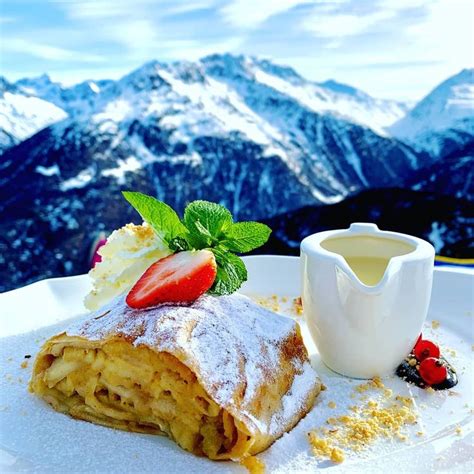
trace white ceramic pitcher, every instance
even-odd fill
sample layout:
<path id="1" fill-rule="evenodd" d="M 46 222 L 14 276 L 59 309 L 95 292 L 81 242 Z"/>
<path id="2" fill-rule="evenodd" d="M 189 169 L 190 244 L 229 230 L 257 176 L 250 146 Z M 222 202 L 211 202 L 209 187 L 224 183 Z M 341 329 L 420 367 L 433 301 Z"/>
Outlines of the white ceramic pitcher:
<path id="1" fill-rule="evenodd" d="M 338 373 L 357 378 L 370 378 L 392 373 L 413 347 L 421 331 L 427 312 L 431 294 L 434 259 L 434 247 L 427 242 L 412 236 L 398 233 L 381 231 L 375 224 L 363 223 L 353 223 L 349 229 L 321 232 L 305 238 L 301 243 L 302 287 L 303 310 L 307 324 L 324 363 Z M 388 261 L 386 268 L 375 269 L 383 275 L 378 282 L 376 273 L 370 271 L 373 263 L 379 264 L 384 261 Z"/>

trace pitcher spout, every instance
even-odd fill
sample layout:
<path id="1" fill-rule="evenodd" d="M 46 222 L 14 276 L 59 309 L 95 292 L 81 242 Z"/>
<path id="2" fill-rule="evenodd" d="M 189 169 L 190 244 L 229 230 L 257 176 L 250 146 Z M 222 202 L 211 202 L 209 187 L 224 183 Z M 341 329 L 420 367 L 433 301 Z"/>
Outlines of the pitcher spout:
<path id="1" fill-rule="evenodd" d="M 336 266 L 336 277 L 338 281 L 345 281 L 362 294 L 371 295 L 381 294 L 387 287 L 395 283 L 399 277 L 401 269 L 401 262 L 394 258 L 387 259 L 379 257 L 343 257 L 338 259 Z"/>

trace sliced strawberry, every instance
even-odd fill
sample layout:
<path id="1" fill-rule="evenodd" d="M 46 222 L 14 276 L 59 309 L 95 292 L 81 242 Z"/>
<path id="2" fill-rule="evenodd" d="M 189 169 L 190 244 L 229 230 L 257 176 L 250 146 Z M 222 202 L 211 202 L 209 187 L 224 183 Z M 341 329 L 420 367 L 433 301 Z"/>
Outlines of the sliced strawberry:
<path id="1" fill-rule="evenodd" d="M 150 266 L 128 293 L 126 303 L 133 308 L 145 308 L 162 303 L 185 302 L 192 302 L 207 291 L 212 285 L 216 277 L 217 267 L 213 252 L 206 250 L 185 251 L 174 254 L 159 260 Z"/>

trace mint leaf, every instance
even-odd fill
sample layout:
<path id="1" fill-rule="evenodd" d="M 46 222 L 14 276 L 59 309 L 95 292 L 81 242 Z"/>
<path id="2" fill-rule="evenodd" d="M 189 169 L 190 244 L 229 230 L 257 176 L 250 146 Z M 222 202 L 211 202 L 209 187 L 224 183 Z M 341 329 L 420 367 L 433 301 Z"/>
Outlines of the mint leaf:
<path id="1" fill-rule="evenodd" d="M 125 198 L 137 211 L 146 222 L 151 225 L 161 239 L 165 241 L 168 245 L 174 238 L 185 236 L 187 232 L 185 227 L 181 222 L 175 211 L 169 206 L 163 202 L 152 197 L 138 192 L 123 191 L 122 193 Z"/>
<path id="2" fill-rule="evenodd" d="M 232 215 L 225 207 L 216 203 L 200 200 L 189 203 L 185 210 L 183 221 L 191 235 L 192 243 L 200 249 L 216 245 L 223 236 L 224 231 L 233 223 Z"/>
<path id="3" fill-rule="evenodd" d="M 238 290 L 247 279 L 247 270 L 243 261 L 236 255 L 219 248 L 211 248 L 210 250 L 214 253 L 217 264 L 217 273 L 215 281 L 208 293 L 217 296 L 231 294 Z"/>
<path id="4" fill-rule="evenodd" d="M 232 251 L 242 253 L 249 252 L 261 246 L 266 243 L 271 233 L 271 229 L 264 224 L 256 222 L 241 222 L 232 224 L 225 232 L 225 239 L 220 242 L 223 246 Z"/>

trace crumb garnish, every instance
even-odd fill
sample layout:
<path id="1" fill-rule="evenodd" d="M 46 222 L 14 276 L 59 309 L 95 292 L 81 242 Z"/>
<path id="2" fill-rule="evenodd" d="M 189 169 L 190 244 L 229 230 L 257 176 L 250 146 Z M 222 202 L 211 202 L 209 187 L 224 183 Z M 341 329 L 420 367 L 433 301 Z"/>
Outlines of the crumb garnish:
<path id="1" fill-rule="evenodd" d="M 318 457 L 328 459 L 336 463 L 342 463 L 345 458 L 344 453 L 341 449 L 337 447 L 333 447 L 328 441 L 328 440 L 317 436 L 317 435 L 314 431 L 308 433 L 308 437 L 312 450 L 313 454 Z"/>
<path id="2" fill-rule="evenodd" d="M 339 463 L 343 461 L 347 451 L 359 452 L 367 449 L 369 445 L 381 438 L 407 441 L 408 437 L 404 430 L 406 426 L 416 424 L 417 419 L 412 398 L 399 395 L 393 396 L 392 390 L 386 388 L 380 378 L 377 377 L 367 382 L 359 385 L 354 388 L 355 393 L 363 393 L 369 390 L 382 390 L 383 399 L 377 400 L 367 398 L 364 394 L 365 401 L 359 406 L 351 406 L 348 413 L 340 416 L 328 418 L 324 427 L 315 429 L 308 433 L 308 439 L 314 455 L 320 458 Z"/>
<path id="3" fill-rule="evenodd" d="M 438 329 L 440 326 L 440 322 L 437 320 L 432 320 L 431 325 L 432 329 Z"/>
<path id="4" fill-rule="evenodd" d="M 280 296 L 274 295 L 263 297 L 258 297 L 254 298 L 257 304 L 265 308 L 275 312 L 283 312 L 287 311 L 293 316 L 300 316 L 303 314 L 303 310 L 301 297 L 296 297 L 292 299 L 290 304 L 288 304 L 289 300 L 288 296 Z"/>

